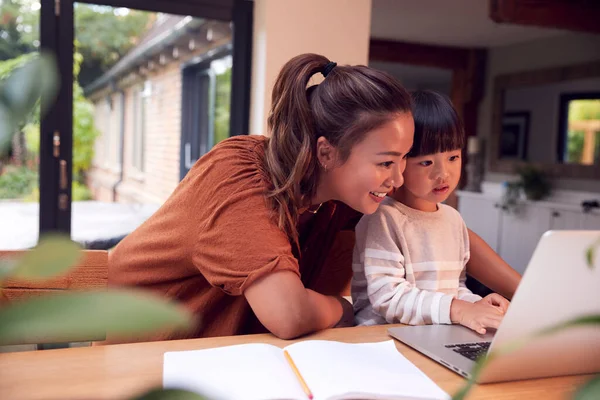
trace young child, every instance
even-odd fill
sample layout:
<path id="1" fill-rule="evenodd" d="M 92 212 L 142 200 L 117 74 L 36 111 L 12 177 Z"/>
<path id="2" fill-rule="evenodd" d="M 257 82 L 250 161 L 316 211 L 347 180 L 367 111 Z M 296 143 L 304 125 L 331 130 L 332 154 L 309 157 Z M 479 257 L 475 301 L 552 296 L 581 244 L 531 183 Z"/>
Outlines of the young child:
<path id="1" fill-rule="evenodd" d="M 458 211 L 442 203 L 458 185 L 461 173 L 461 151 L 465 142 L 463 126 L 449 100 L 442 95 L 429 91 L 413 92 L 415 131 L 413 146 L 407 157 L 403 185 L 385 199 L 374 214 L 363 216 L 356 228 L 356 243 L 353 256 L 352 296 L 357 325 L 400 323 L 414 325 L 459 323 L 483 335 L 487 328 L 497 328 L 509 304 L 507 300 L 495 293 L 483 298 L 472 293 L 466 286 L 466 264 L 469 259 L 469 244 L 467 228 Z"/>

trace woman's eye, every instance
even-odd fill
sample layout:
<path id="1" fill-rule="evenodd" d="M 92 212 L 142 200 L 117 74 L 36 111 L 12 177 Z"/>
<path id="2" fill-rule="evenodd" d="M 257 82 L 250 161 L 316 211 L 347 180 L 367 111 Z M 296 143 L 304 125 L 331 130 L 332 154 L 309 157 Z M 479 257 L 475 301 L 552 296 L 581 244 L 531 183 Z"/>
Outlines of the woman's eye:
<path id="1" fill-rule="evenodd" d="M 391 166 L 394 162 L 392 161 L 389 161 L 381 163 L 379 165 L 385 168 L 390 168 Z"/>
<path id="2" fill-rule="evenodd" d="M 425 161 L 421 161 L 419 164 L 419 165 L 424 166 L 428 166 L 432 165 L 432 161 L 427 160 Z"/>

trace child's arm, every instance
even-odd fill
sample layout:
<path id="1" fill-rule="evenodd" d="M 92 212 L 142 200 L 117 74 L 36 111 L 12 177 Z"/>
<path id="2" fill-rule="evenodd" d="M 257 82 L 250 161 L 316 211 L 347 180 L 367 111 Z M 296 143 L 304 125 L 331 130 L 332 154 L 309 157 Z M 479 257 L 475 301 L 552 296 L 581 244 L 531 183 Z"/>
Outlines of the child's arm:
<path id="1" fill-rule="evenodd" d="M 469 229 L 470 253 L 470 259 L 467 266 L 468 274 L 476 279 L 494 291 L 511 300 L 522 277 L 504 261 L 483 239 Z"/>
<path id="2" fill-rule="evenodd" d="M 387 216 L 382 212 L 378 212 L 368 217 L 368 223 L 363 232 L 357 232 L 357 240 L 364 240 L 364 252 L 360 255 L 364 268 L 367 285 L 367 293 L 373 309 L 389 323 L 420 324 L 450 324 L 450 307 L 453 296 L 437 292 L 419 289 L 406 279 L 405 261 L 400 244 L 395 242 L 394 238 L 398 238 L 402 233 L 391 216 Z M 414 273 L 409 266 L 409 274 Z"/>
<path id="3" fill-rule="evenodd" d="M 463 268 L 460 275 L 459 280 L 459 285 L 457 293 L 457 299 L 462 300 L 472 303 L 476 302 L 482 299 L 480 295 L 473 294 L 471 290 L 467 288 L 466 283 L 467 276 L 466 271 L 466 266 L 468 262 L 470 257 L 470 253 L 469 248 L 470 246 L 468 230 L 464 221 L 461 216 L 460 219 L 462 228 L 463 244 L 461 251 L 463 252 Z"/>

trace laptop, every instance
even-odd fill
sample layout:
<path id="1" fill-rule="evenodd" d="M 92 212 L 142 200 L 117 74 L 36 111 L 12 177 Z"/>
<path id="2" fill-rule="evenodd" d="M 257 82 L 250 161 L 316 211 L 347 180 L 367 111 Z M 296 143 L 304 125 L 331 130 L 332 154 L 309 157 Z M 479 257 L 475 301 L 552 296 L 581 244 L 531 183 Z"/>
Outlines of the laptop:
<path id="1" fill-rule="evenodd" d="M 589 267 L 586 260 L 586 250 L 600 239 L 600 231 L 548 231 L 541 237 L 509 307 L 498 330 L 481 335 L 461 325 L 433 325 L 393 327 L 388 330 L 389 335 L 463 376 L 469 378 L 477 358 L 491 351 L 502 349 L 543 329 L 577 317 L 591 314 L 600 315 L 600 246 L 597 250 L 593 268 Z M 527 340 L 524 345 L 511 352 L 499 355 L 490 360 L 477 379 L 477 383 L 484 383 L 600 372 L 600 325 L 582 327 L 572 327 L 560 332 Z"/>

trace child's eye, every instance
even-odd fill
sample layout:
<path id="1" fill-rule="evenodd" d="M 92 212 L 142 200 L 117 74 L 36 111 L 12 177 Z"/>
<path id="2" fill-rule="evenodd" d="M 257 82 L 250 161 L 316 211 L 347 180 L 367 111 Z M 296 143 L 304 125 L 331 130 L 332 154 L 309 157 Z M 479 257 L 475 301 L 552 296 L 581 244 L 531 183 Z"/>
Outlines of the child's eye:
<path id="1" fill-rule="evenodd" d="M 432 165 L 432 161 L 428 160 L 423 161 L 419 162 L 419 165 L 426 167 Z"/>
<path id="2" fill-rule="evenodd" d="M 380 163 L 379 166 L 381 166 L 385 168 L 390 168 L 391 166 L 394 162 L 392 161 L 388 161 L 386 162 Z"/>
<path id="3" fill-rule="evenodd" d="M 455 155 L 450 157 L 450 161 L 457 161 L 460 157 L 459 155 Z"/>

